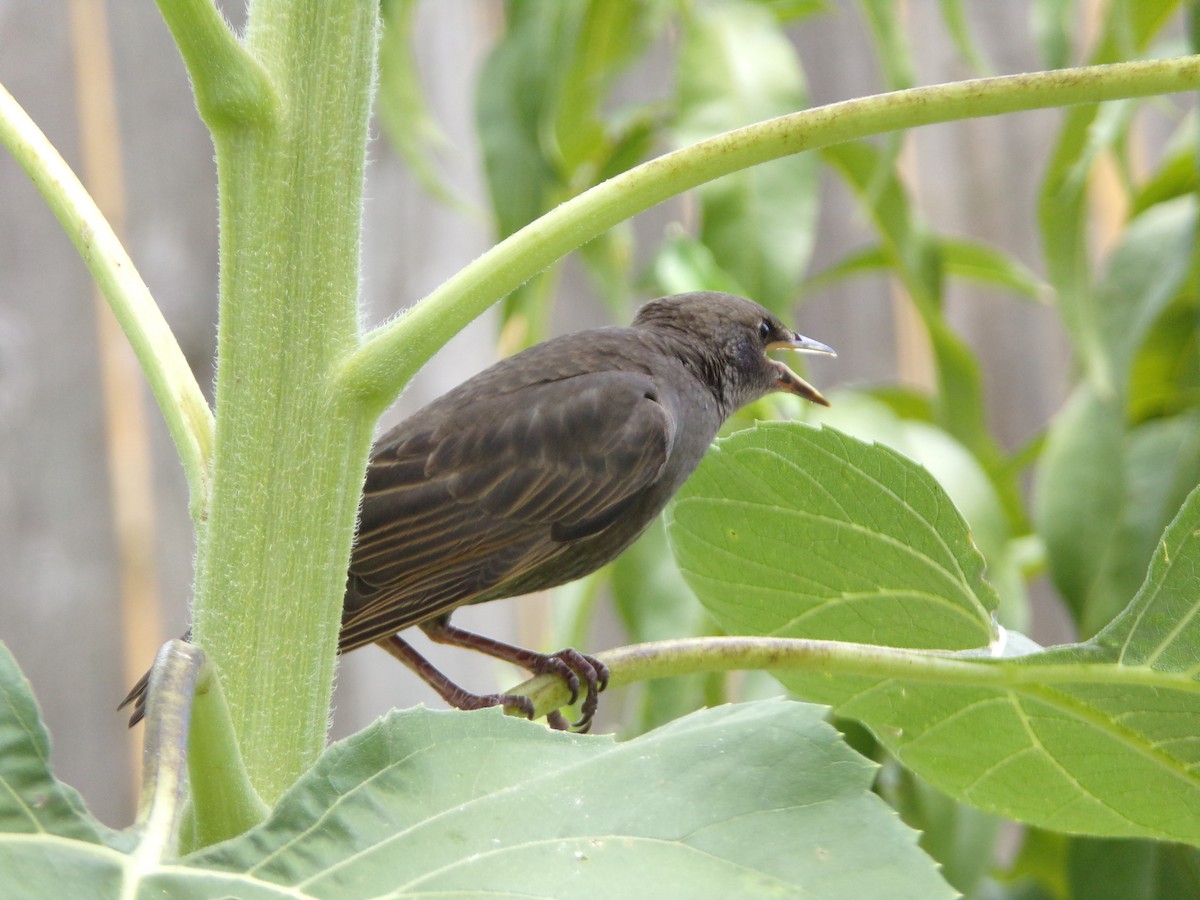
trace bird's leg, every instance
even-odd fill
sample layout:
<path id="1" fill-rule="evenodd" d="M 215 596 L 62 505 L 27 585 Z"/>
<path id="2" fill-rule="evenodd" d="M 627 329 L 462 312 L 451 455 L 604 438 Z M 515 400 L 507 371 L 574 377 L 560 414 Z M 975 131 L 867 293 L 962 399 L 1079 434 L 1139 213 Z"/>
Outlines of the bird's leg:
<path id="1" fill-rule="evenodd" d="M 609 680 L 609 670 L 598 660 L 568 647 L 552 654 L 543 654 L 449 625 L 449 616 L 442 616 L 421 623 L 420 627 L 430 639 L 436 642 L 475 650 L 516 665 L 536 675 L 547 674 L 556 675 L 564 681 L 571 693 L 571 704 L 578 699 L 581 680 L 586 689 L 586 696 L 580 711 L 581 717 L 572 727 L 581 732 L 587 732 L 598 706 L 599 693 L 605 689 Z M 548 719 L 553 727 L 558 727 L 555 719 Z"/>
<path id="2" fill-rule="evenodd" d="M 529 698 L 520 695 L 500 694 L 474 694 L 457 685 L 407 643 L 397 636 L 393 635 L 376 643 L 411 669 L 436 691 L 449 705 L 457 709 L 470 710 L 501 706 L 515 708 L 532 720 L 534 716 L 534 707 Z"/>

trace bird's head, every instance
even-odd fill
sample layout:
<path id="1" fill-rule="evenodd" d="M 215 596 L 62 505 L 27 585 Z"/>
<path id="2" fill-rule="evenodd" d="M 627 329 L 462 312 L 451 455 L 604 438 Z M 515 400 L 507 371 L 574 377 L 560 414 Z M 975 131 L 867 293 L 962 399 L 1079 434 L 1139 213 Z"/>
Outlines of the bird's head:
<path id="1" fill-rule="evenodd" d="M 820 392 L 781 362 L 768 357 L 768 350 L 784 349 L 837 355 L 830 347 L 792 331 L 761 305 L 734 295 L 717 292 L 697 292 L 661 298 L 645 304 L 637 313 L 633 326 L 653 329 L 669 335 L 685 363 L 712 389 L 727 413 L 774 391 L 788 392 L 822 405 L 830 405 Z"/>

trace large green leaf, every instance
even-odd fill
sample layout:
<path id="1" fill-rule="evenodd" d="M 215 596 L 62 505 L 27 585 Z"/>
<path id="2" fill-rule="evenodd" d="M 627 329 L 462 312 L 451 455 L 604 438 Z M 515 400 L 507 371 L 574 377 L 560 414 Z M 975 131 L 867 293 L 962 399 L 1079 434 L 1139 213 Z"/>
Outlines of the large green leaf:
<path id="1" fill-rule="evenodd" d="M 271 820 L 240 838 L 183 860 L 188 865 L 235 872 L 315 897 L 366 897 L 386 895 L 632 897 L 652 886 L 655 897 L 719 897 L 781 895 L 816 897 L 876 896 L 928 898 L 954 895 L 915 846 L 915 835 L 869 790 L 874 766 L 845 747 L 818 707 L 775 701 L 703 710 L 629 742 L 558 733 L 490 711 L 470 714 L 419 710 L 396 713 L 331 749 L 281 802 Z"/>
<path id="2" fill-rule="evenodd" d="M 1090 642 L 1041 651 L 1017 635 L 1003 634 L 985 651 L 947 652 L 880 649 L 854 644 L 834 645 L 779 665 L 781 681 L 805 697 L 834 705 L 837 714 L 862 721 L 900 761 L 947 794 L 986 810 L 1056 830 L 1096 835 L 1152 837 L 1200 844 L 1200 518 L 1200 490 L 1195 490 L 1164 533 L 1139 595 L 1122 614 Z M 981 562 L 950 503 L 922 469 L 886 449 L 803 427 L 769 426 L 731 436 L 710 454 L 675 505 L 668 533 L 685 577 L 718 621 L 729 630 L 876 640 L 897 647 L 961 646 L 973 637 L 982 644 L 992 594 L 980 577 Z M 890 613 L 905 591 L 938 601 L 912 605 L 909 620 Z"/>
<path id="3" fill-rule="evenodd" d="M 668 521 L 675 558 L 692 587 L 724 629 L 737 633 L 836 639 L 903 647 L 961 649 L 987 645 L 994 635 L 990 616 L 996 605 L 995 593 L 983 579 L 984 564 L 958 511 L 928 473 L 889 448 L 857 441 L 832 429 L 815 429 L 790 423 L 770 423 L 719 441 L 673 504 Z"/>
<path id="4" fill-rule="evenodd" d="M 58 900 L 62 898 L 88 898 L 92 900 L 122 900 L 129 897 L 187 898 L 191 900 L 264 900 L 312 896 L 267 883 L 248 875 L 209 871 L 139 859 L 112 849 L 76 841 L 52 840 L 44 837 L 24 840 L 0 833 L 0 874 L 5 900 Z"/>
<path id="5" fill-rule="evenodd" d="M 975 457 L 945 431 L 912 414 L 902 416 L 881 399 L 857 392 L 839 391 L 830 396 L 832 407 L 821 414 L 821 422 L 860 440 L 881 442 L 925 467 L 944 489 L 964 518 L 970 530 L 971 539 L 987 561 L 989 580 L 1000 596 L 999 617 L 1004 626 L 1021 630 L 1028 626 L 1028 599 L 1023 571 L 1028 555 L 1028 538 L 1011 522 L 993 482 Z"/>
<path id="6" fill-rule="evenodd" d="M 49 766 L 49 739 L 28 682 L 21 673 L 6 646 L 0 641 L 0 834 L 11 835 L 21 834 L 60 838 L 99 844 L 113 839 L 114 834 L 89 815 L 78 792 L 54 778 Z"/>
<path id="7" fill-rule="evenodd" d="M 170 859 L 170 841 L 153 827 L 112 834 L 89 817 L 75 793 L 55 781 L 45 765 L 46 743 L 27 684 L 0 644 L 0 895 L 6 898 L 113 897 L 370 897 L 436 893 L 440 896 L 626 897 L 649 883 L 660 897 L 723 897 L 757 895 L 947 897 L 954 895 L 916 844 L 916 836 L 871 790 L 875 766 L 848 748 L 817 707 L 779 700 L 704 710 L 631 741 L 559 733 L 491 710 L 475 713 L 412 710 L 394 714 L 330 749 L 282 799 L 267 821 L 238 837 L 182 859 Z"/>

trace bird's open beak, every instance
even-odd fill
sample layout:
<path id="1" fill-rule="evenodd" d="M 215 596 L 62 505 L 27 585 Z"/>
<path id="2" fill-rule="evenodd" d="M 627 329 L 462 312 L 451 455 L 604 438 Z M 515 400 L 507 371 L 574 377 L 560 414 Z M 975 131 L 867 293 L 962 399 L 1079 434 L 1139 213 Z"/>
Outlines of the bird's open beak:
<path id="1" fill-rule="evenodd" d="M 777 370 L 776 382 L 779 390 L 791 393 L 824 406 L 830 405 L 820 392 L 782 363 L 772 359 L 772 364 Z M 793 333 L 791 339 L 774 341 L 767 345 L 767 350 L 786 349 L 803 352 L 819 353 L 836 356 L 836 352 L 830 347 L 818 341 Z"/>

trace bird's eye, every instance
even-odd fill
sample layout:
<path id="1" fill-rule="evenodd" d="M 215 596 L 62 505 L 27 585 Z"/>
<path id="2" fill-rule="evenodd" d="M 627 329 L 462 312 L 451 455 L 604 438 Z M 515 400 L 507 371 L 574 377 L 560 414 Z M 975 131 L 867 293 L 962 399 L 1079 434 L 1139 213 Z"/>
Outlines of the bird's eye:
<path id="1" fill-rule="evenodd" d="M 758 330 L 760 335 L 764 340 L 768 338 L 772 335 L 774 329 L 769 321 L 764 319 L 760 322 Z"/>

